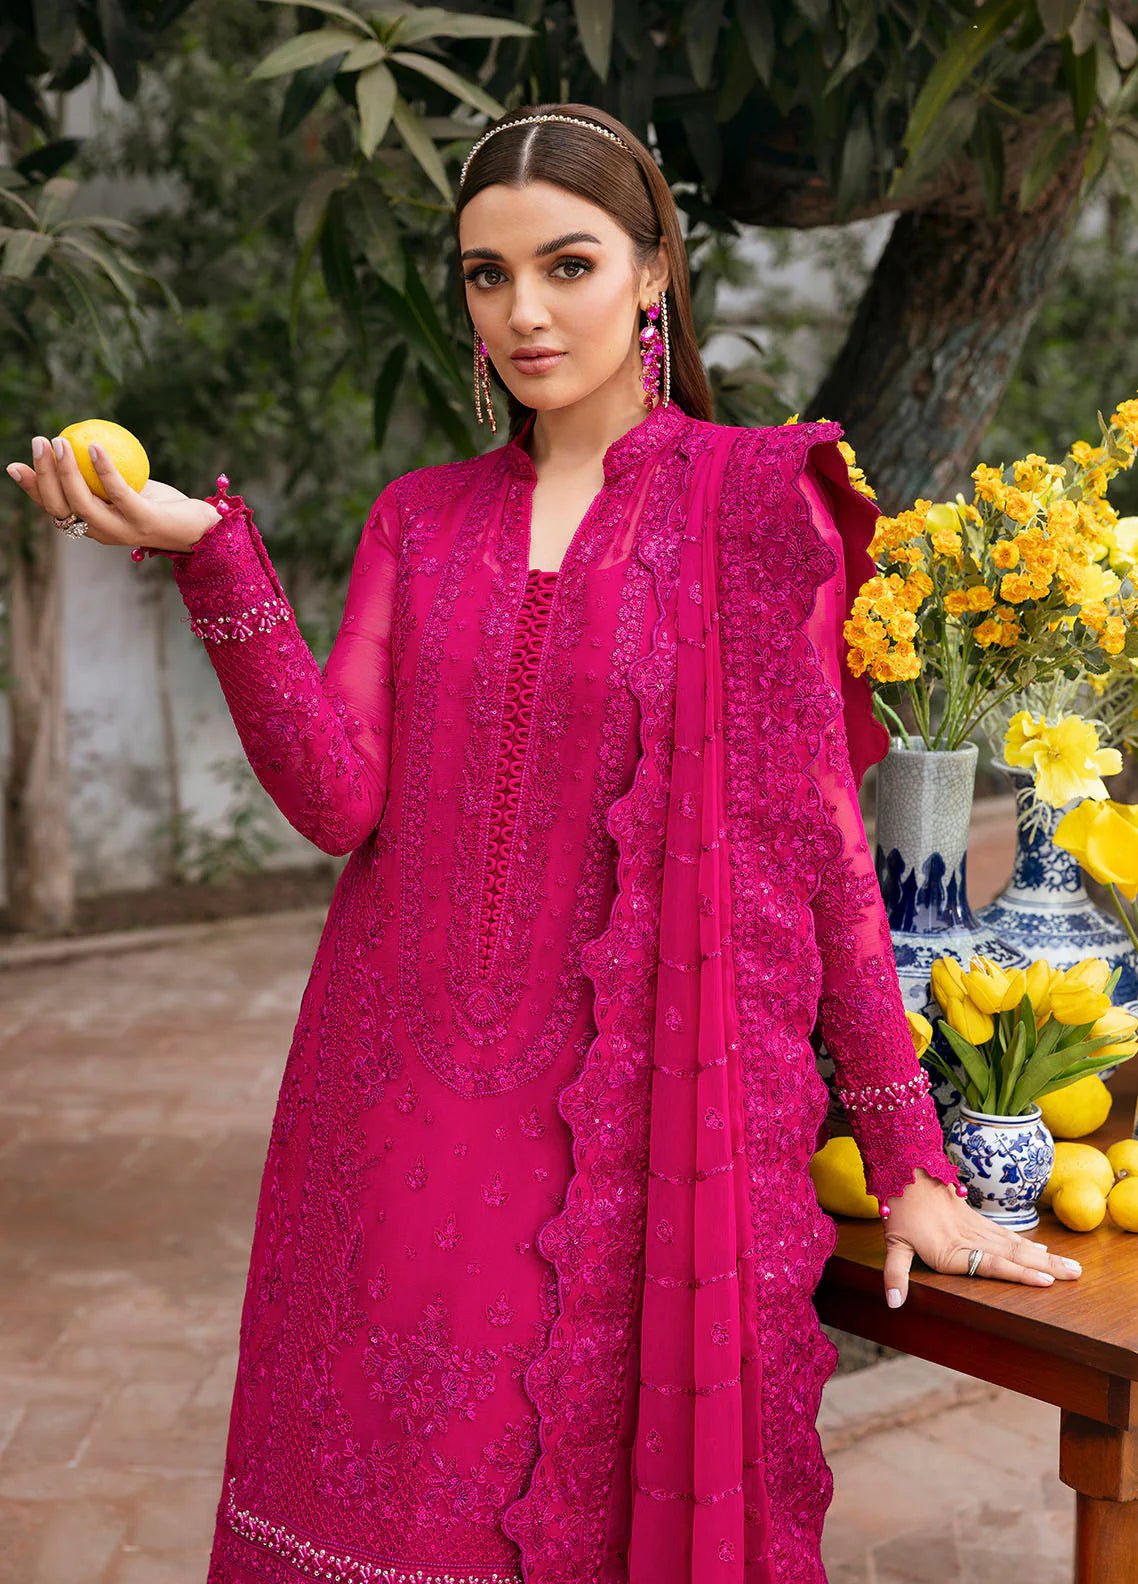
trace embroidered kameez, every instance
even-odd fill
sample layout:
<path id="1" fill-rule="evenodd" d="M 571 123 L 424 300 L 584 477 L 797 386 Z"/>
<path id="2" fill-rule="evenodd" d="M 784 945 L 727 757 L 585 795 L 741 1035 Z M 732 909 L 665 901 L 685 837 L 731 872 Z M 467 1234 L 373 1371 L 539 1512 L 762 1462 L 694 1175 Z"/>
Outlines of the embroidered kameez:
<path id="1" fill-rule="evenodd" d="M 306 646 L 247 503 L 218 486 L 220 521 L 172 565 L 194 631 L 203 638 L 253 770 L 288 820 L 325 852 L 349 855 L 322 932 L 283 1073 L 258 1203 L 209 1584 L 382 1584 L 819 1584 L 819 1541 L 832 1487 L 814 1421 L 837 1356 L 811 1305 L 836 1229 L 817 1204 L 808 1170 L 828 1100 L 808 1036 L 819 1020 L 875 1194 L 898 1194 L 918 1167 L 954 1183 L 925 1073 L 915 1059 L 856 793 L 863 772 L 888 749 L 865 683 L 843 665 L 842 623 L 868 562 L 875 508 L 850 487 L 833 423 L 750 430 L 692 420 L 674 404 L 657 407 L 605 451 L 603 484 L 557 569 L 530 567 L 531 429 L 482 456 L 413 471 L 385 486 L 362 529 L 335 646 L 322 670 Z"/>

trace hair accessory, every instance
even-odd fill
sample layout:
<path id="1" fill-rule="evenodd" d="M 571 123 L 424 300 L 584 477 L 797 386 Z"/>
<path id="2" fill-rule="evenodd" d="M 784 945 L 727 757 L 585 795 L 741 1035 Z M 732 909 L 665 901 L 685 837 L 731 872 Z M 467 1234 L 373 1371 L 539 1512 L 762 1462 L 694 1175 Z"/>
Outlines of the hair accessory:
<path id="1" fill-rule="evenodd" d="M 462 167 L 459 184 L 460 188 L 464 184 L 469 166 L 475 154 L 488 140 L 499 132 L 508 130 L 518 126 L 556 121 L 583 126 L 595 131 L 631 151 L 623 139 L 609 129 L 591 121 L 556 113 L 546 113 L 538 115 L 516 119 L 502 123 L 490 129 L 471 148 Z"/>

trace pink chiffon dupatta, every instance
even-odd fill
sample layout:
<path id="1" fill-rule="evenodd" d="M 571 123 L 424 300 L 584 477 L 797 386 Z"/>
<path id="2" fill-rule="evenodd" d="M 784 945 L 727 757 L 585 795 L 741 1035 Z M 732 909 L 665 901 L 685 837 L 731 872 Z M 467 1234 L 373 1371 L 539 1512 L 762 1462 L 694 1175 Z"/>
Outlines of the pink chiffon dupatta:
<path id="1" fill-rule="evenodd" d="M 724 735 L 715 533 L 684 534 L 678 576 L 675 720 L 666 820 L 653 1066 L 650 1090 L 650 1129 L 638 1420 L 633 1451 L 629 1584 L 768 1584 L 769 1513 L 763 1474 L 760 1357 L 739 1029 L 736 1018 Z M 715 522 L 704 500 L 692 500 L 691 523 Z"/>

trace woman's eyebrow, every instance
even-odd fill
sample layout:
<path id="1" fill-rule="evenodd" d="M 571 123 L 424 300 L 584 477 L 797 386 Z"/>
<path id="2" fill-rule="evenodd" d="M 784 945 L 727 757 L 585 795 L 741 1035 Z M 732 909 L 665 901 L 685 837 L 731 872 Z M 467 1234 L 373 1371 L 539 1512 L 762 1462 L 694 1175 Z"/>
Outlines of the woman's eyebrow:
<path id="1" fill-rule="evenodd" d="M 534 257 L 543 257 L 575 243 L 586 242 L 602 245 L 599 238 L 588 232 L 573 232 L 562 235 L 542 244 L 534 250 Z M 489 248 L 474 248 L 465 250 L 461 255 L 462 262 L 474 257 L 480 257 L 504 261 L 504 255 L 499 251 Z"/>

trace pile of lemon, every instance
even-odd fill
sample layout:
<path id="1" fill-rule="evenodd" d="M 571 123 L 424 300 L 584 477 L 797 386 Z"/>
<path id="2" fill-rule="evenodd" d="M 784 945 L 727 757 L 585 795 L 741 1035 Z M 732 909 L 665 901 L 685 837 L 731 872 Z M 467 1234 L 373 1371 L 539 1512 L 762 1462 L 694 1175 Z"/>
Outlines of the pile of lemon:
<path id="1" fill-rule="evenodd" d="M 1105 1152 L 1091 1145 L 1067 1140 L 1056 1141 L 1054 1166 L 1039 1202 L 1071 1230 L 1092 1231 L 1108 1216 L 1119 1229 L 1138 1233 L 1138 1137 L 1115 1142 Z M 809 1167 L 819 1204 L 830 1213 L 865 1218 L 879 1216 L 878 1199 L 867 1193 L 862 1158 L 854 1138 L 841 1135 L 830 1138 L 813 1156 Z"/>
<path id="2" fill-rule="evenodd" d="M 1115 1225 L 1126 1231 L 1138 1232 L 1138 1137 L 1117 1141 L 1104 1152 L 1092 1145 L 1062 1140 L 1056 1142 L 1054 1166 L 1040 1200 L 1040 1206 L 1049 1207 L 1065 1226 L 1076 1231 L 1091 1231 L 1100 1225 L 1108 1215 Z"/>

